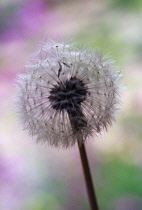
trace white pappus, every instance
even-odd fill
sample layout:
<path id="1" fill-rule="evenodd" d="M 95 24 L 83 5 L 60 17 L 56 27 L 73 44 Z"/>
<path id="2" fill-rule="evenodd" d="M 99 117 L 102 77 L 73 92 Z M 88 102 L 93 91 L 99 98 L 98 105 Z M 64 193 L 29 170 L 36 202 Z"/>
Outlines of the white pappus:
<path id="1" fill-rule="evenodd" d="M 40 50 L 35 54 L 30 62 L 26 67 L 27 71 L 19 76 L 17 83 L 16 104 L 18 114 L 25 129 L 27 129 L 31 135 L 36 137 L 37 142 L 45 142 L 55 147 L 62 147 L 67 148 L 74 145 L 77 141 L 77 138 L 82 144 L 87 138 L 92 138 L 108 127 L 114 121 L 117 109 L 120 107 L 120 99 L 119 94 L 121 87 L 119 84 L 119 80 L 121 75 L 115 66 L 113 61 L 109 60 L 107 56 L 103 56 L 99 51 L 88 50 L 79 50 L 74 47 L 74 45 L 67 42 L 58 42 L 50 40 L 46 40 L 42 45 Z"/>

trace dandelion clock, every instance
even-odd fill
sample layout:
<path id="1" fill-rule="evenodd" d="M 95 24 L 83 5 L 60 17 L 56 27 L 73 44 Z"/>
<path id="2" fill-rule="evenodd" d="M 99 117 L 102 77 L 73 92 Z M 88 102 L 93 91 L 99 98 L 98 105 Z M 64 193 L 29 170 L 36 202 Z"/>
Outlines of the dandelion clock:
<path id="1" fill-rule="evenodd" d="M 99 51 L 87 50 L 79 50 L 74 47 L 74 45 L 66 42 L 59 43 L 51 40 L 47 40 L 43 42 L 39 51 L 35 53 L 30 62 L 26 66 L 26 73 L 19 75 L 17 83 L 17 113 L 20 118 L 24 128 L 28 130 L 29 134 L 35 138 L 37 142 L 44 142 L 54 147 L 63 148 L 68 148 L 78 144 L 86 184 L 91 210 L 98 210 L 98 207 L 92 181 L 86 153 L 85 146 L 85 141 L 93 139 L 105 129 L 106 130 L 112 123 L 115 119 L 116 112 L 119 108 L 120 99 L 119 98 L 120 84 L 119 86 L 120 73 L 114 65 L 113 61 L 104 56 Z"/>

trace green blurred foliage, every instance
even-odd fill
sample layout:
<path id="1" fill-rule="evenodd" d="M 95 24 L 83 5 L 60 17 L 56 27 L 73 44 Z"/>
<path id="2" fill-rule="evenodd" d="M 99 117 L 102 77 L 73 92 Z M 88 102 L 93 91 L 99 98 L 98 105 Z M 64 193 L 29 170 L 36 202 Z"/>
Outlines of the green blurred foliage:
<path id="1" fill-rule="evenodd" d="M 93 31 L 90 29 L 85 29 L 89 32 L 84 31 L 78 36 L 77 41 L 79 41 L 80 44 L 79 45 L 86 43 L 86 45 L 92 48 L 97 49 L 98 49 L 104 52 L 105 53 L 103 54 L 108 53 L 106 54 L 111 53 L 111 58 L 112 56 L 115 60 L 117 57 L 117 61 L 121 62 L 123 58 L 121 53 L 121 56 L 120 53 L 120 51 L 124 46 L 122 41 L 121 40 L 113 39 L 111 36 L 111 30 L 110 30 L 105 26 L 106 27 L 100 26 L 99 26 L 98 30 L 94 31 Z M 125 53 L 124 50 L 122 53 Z M 125 49 L 127 49 L 126 47 Z"/>
<path id="2" fill-rule="evenodd" d="M 97 190 L 98 199 L 100 207 L 101 210 L 110 210 L 109 207 L 111 202 L 116 199 L 123 196 L 127 195 L 136 195 L 142 197 L 142 178 L 141 180 L 142 174 L 142 168 L 140 168 L 136 166 L 131 163 L 125 162 L 120 159 L 120 157 L 112 156 L 108 156 L 110 157 L 105 157 L 105 161 L 102 162 L 100 166 L 99 174 L 99 180 L 101 180 Z"/>
<path id="3" fill-rule="evenodd" d="M 32 199 L 31 200 L 29 204 L 28 205 L 27 209 L 29 210 L 33 209 L 31 210 L 47 210 L 52 209 L 50 210 L 54 209 L 52 210 L 57 209 L 59 209 L 59 202 L 57 198 L 53 195 L 50 193 L 45 192 L 47 193 L 42 193 L 36 196 Z"/>
<path id="4" fill-rule="evenodd" d="M 117 25 L 109 25 L 105 20 L 95 26 L 94 27 L 93 23 L 84 30 L 79 33 L 76 39 L 76 40 L 79 44 L 77 45 L 80 46 L 80 47 L 85 45 L 95 49 L 99 49 L 100 50 L 105 54 L 111 55 L 110 56 L 111 58 L 117 61 L 117 63 L 122 64 L 124 63 L 126 59 L 128 59 L 133 56 L 134 53 L 138 52 L 138 54 L 141 50 L 141 46 L 140 43 L 126 42 L 123 38 L 118 36 L 117 33 L 118 30 Z"/>
<path id="5" fill-rule="evenodd" d="M 112 0 L 110 1 L 112 6 L 115 6 L 122 9 L 133 10 L 142 10 L 142 1 L 140 0 Z"/>
<path id="6" fill-rule="evenodd" d="M 132 138 L 136 140 L 141 141 L 142 139 L 142 115 L 134 115 L 134 113 L 132 113 L 132 115 L 125 116 L 121 121 L 121 124 L 122 128 L 121 128 L 123 131 L 126 137 L 127 135 L 127 138 Z"/>

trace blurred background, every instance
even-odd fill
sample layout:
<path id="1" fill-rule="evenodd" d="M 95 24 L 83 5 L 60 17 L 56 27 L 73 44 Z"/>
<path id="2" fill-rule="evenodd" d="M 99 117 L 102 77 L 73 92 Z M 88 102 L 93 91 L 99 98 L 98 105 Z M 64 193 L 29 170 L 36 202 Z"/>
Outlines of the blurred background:
<path id="1" fill-rule="evenodd" d="M 105 53 L 109 53 L 119 67 L 124 76 L 121 83 L 127 87 L 122 96 L 122 109 L 119 114 L 116 122 L 109 131 L 93 141 L 88 141 L 86 145 L 100 210 L 142 210 L 142 84 L 142 1 L 140 0 L 76 0 L 11 0 L 0 0 L 0 210 L 89 210 L 89 206 L 77 147 L 66 150 L 59 150 L 48 147 L 44 145 L 37 145 L 32 138 L 28 136 L 21 126 L 15 115 L 13 97 L 15 93 L 15 83 L 17 74 L 24 72 L 24 65 L 28 61 L 31 54 L 36 50 L 40 40 L 46 37 L 60 38 L 64 39 L 71 38 L 80 45 L 87 45 L 94 49 L 98 48 Z"/>

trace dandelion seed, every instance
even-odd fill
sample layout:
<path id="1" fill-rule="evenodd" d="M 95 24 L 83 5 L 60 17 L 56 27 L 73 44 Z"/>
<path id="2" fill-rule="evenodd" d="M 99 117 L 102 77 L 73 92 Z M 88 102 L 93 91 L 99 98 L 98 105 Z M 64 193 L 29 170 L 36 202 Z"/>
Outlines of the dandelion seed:
<path id="1" fill-rule="evenodd" d="M 41 48 L 34 56 L 31 62 L 26 66 L 27 72 L 19 76 L 18 85 L 17 101 L 18 113 L 24 126 L 29 132 L 31 135 L 36 136 L 37 142 L 46 142 L 55 147 L 67 147 L 72 146 L 76 143 L 79 136 L 82 136 L 80 144 L 87 139 L 95 136 L 110 125 L 115 118 L 116 111 L 119 107 L 119 101 L 120 103 L 119 94 L 120 86 L 118 82 L 121 75 L 117 70 L 112 61 L 109 60 L 98 51 L 88 50 L 78 50 L 68 43 L 57 43 L 53 41 L 45 41 Z"/>

